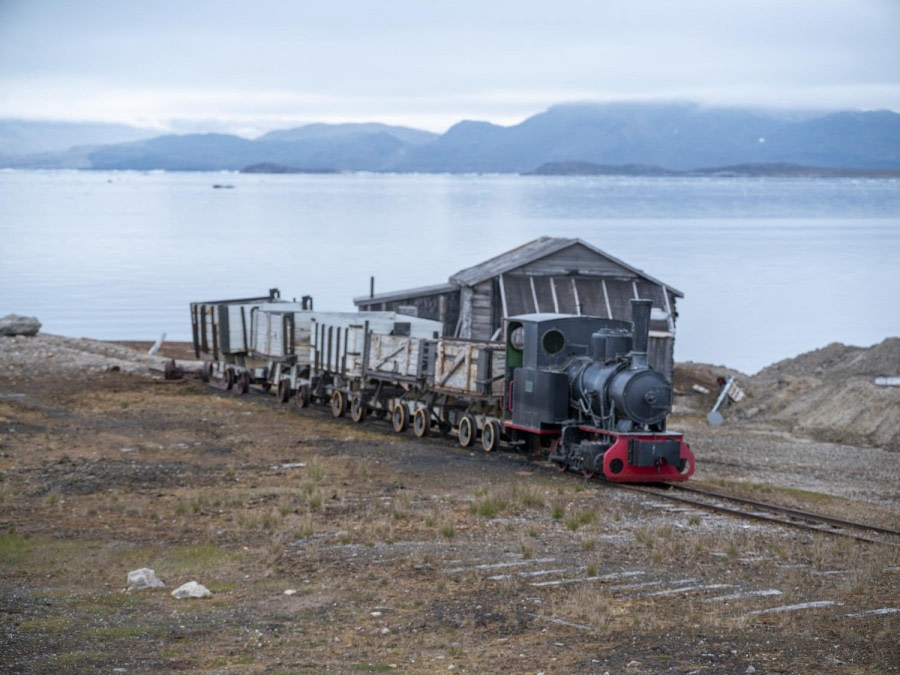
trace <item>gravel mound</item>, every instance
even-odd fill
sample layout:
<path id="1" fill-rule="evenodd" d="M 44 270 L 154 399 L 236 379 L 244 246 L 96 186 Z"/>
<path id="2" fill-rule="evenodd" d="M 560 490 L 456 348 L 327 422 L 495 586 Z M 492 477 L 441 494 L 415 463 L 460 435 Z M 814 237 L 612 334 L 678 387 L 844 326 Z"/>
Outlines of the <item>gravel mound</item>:
<path id="1" fill-rule="evenodd" d="M 748 380 L 746 387 L 751 399 L 736 412 L 739 417 L 769 421 L 820 440 L 855 445 L 870 445 L 893 451 L 900 451 L 900 388 L 875 386 L 874 377 L 900 374 L 900 338 L 890 338 L 870 348 L 852 347 L 837 343 L 773 364 Z"/>
<path id="2" fill-rule="evenodd" d="M 900 338 L 889 338 L 870 348 L 847 346 L 840 343 L 833 343 L 821 348 L 790 359 L 784 360 L 767 367 L 754 376 L 753 380 L 762 382 L 790 375 L 802 377 L 815 377 L 827 381 L 831 381 L 855 377 L 875 377 L 885 375 L 900 375 Z"/>

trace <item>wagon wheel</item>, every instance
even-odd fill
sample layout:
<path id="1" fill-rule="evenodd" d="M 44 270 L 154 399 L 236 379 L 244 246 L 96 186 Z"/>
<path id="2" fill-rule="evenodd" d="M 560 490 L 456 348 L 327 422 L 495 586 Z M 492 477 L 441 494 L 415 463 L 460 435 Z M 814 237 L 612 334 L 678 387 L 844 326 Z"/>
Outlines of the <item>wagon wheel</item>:
<path id="1" fill-rule="evenodd" d="M 280 403 L 284 404 L 288 401 L 291 395 L 291 384 L 289 379 L 284 379 L 279 381 L 277 389 L 277 397 Z"/>
<path id="2" fill-rule="evenodd" d="M 463 447 L 470 447 L 475 441 L 477 434 L 477 424 L 475 418 L 470 414 L 466 414 L 460 419 L 458 430 L 458 436 L 459 444 Z"/>
<path id="3" fill-rule="evenodd" d="M 309 386 L 305 384 L 301 385 L 297 392 L 296 397 L 296 404 L 298 408 L 307 408 L 310 404 L 311 399 L 310 394 Z"/>
<path id="4" fill-rule="evenodd" d="M 552 456 L 557 454 L 561 443 L 561 438 L 557 437 L 553 439 L 549 448 L 549 455 Z M 550 460 L 555 464 L 558 471 L 562 473 L 568 471 L 569 467 L 567 463 L 564 462 L 560 463 L 555 460 Z"/>
<path id="5" fill-rule="evenodd" d="M 501 431 L 499 423 L 495 420 L 489 420 L 484 426 L 482 430 L 482 446 L 485 452 L 491 452 L 495 450 L 499 447 Z"/>
<path id="6" fill-rule="evenodd" d="M 208 382 L 211 380 L 213 372 L 213 364 L 210 362 L 205 362 L 201 367 L 198 373 L 200 380 L 204 382 Z"/>
<path id="7" fill-rule="evenodd" d="M 333 417 L 338 418 L 344 416 L 347 407 L 346 400 L 346 396 L 344 392 L 340 390 L 334 390 L 331 399 L 331 413 Z"/>
<path id="8" fill-rule="evenodd" d="M 236 380 L 235 371 L 231 368 L 227 368 L 224 373 L 223 378 L 223 385 L 226 390 L 230 390 L 234 387 Z"/>
<path id="9" fill-rule="evenodd" d="M 365 419 L 367 412 L 367 406 L 360 394 L 356 394 L 351 398 L 350 409 L 350 416 L 353 422 L 358 423 L 362 423 Z"/>
<path id="10" fill-rule="evenodd" d="M 431 424 L 430 414 L 430 410 L 424 407 L 421 407 L 416 410 L 413 417 L 413 429 L 415 436 L 420 438 L 428 436 Z"/>
<path id="11" fill-rule="evenodd" d="M 237 375 L 236 384 L 236 388 L 239 394 L 243 395 L 249 393 L 250 381 L 250 375 L 248 371 L 242 371 Z"/>
<path id="12" fill-rule="evenodd" d="M 407 407 L 402 403 L 397 403 L 392 410 L 391 417 L 392 426 L 395 432 L 400 433 L 406 430 L 409 420 L 409 413 Z"/>
<path id="13" fill-rule="evenodd" d="M 176 361 L 174 359 L 167 361 L 164 367 L 164 380 L 177 380 L 182 379 L 184 373 L 182 368 L 177 365 Z"/>

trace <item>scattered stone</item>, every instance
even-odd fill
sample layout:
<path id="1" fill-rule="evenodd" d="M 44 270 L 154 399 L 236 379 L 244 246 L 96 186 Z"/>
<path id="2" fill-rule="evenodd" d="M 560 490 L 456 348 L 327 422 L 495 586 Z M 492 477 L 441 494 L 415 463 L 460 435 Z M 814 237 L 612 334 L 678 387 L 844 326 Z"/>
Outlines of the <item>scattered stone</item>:
<path id="1" fill-rule="evenodd" d="M 292 596 L 296 594 L 298 590 L 292 589 L 288 589 L 284 591 L 284 594 L 288 596 Z"/>
<path id="2" fill-rule="evenodd" d="M 900 608 L 888 607 L 862 611 L 846 614 L 846 616 L 851 617 L 882 616 L 889 615 L 891 614 L 900 613 Z"/>
<path id="3" fill-rule="evenodd" d="M 744 615 L 746 617 L 768 614 L 790 612 L 807 609 L 814 609 L 830 607 L 840 604 L 833 601 L 817 601 L 813 602 L 809 602 L 752 611 Z"/>
<path id="4" fill-rule="evenodd" d="M 10 314 L 0 319 L 0 336 L 33 336 L 37 334 L 41 327 L 40 321 L 35 317 L 27 317 L 14 314 Z"/>
<path id="5" fill-rule="evenodd" d="M 192 580 L 184 584 L 173 591 L 171 595 L 177 599 L 204 598 L 211 597 L 212 593 L 204 586 Z"/>
<path id="6" fill-rule="evenodd" d="M 142 568 L 127 573 L 127 581 L 128 585 L 126 591 L 140 590 L 164 587 L 165 585 L 156 575 L 154 570 L 147 568 Z"/>

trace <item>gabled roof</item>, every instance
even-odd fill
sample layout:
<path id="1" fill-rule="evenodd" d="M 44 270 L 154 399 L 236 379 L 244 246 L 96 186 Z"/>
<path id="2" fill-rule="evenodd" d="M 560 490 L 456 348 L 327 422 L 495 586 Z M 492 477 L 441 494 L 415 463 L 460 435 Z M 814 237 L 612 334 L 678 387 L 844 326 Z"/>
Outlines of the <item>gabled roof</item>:
<path id="1" fill-rule="evenodd" d="M 672 287 L 652 277 L 644 272 L 577 238 L 556 238 L 543 236 L 482 263 L 460 271 L 450 277 L 449 282 L 463 286 L 472 286 L 573 246 L 580 245 L 630 271 L 642 278 L 660 286 L 664 286 L 678 297 L 683 297 L 683 293 Z"/>
<path id="2" fill-rule="evenodd" d="M 472 287 L 482 282 L 573 246 L 579 245 L 631 272 L 641 278 L 659 286 L 664 286 L 677 297 L 684 297 L 682 292 L 578 238 L 556 238 L 543 236 L 472 267 L 462 270 L 451 276 L 448 283 L 424 287 L 377 294 L 373 297 L 361 296 L 353 299 L 355 305 L 360 306 L 450 292 L 461 287 Z"/>

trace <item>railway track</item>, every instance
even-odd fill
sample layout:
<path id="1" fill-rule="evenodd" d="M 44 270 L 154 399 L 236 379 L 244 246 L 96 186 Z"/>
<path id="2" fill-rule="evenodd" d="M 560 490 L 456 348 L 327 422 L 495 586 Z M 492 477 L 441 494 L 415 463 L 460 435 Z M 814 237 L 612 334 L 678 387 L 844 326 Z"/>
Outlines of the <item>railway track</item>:
<path id="1" fill-rule="evenodd" d="M 721 493 L 678 483 L 663 484 L 655 486 L 598 481 L 598 484 L 612 486 L 688 505 L 703 510 L 814 532 L 846 537 L 862 542 L 900 547 L 900 531 L 868 524 L 840 519 L 829 516 Z M 303 411 L 324 419 L 332 417 L 327 409 L 315 405 Z M 278 407 L 276 400 L 270 397 L 261 397 L 258 401 L 266 400 L 273 407 Z M 443 445 L 438 439 L 420 438 L 417 442 L 432 442 Z M 382 428 L 387 435 L 394 435 L 393 430 Z M 377 429 L 379 424 L 370 428 Z"/>
<path id="2" fill-rule="evenodd" d="M 862 542 L 900 547 L 900 531 L 888 528 L 836 518 L 825 515 L 703 489 L 692 486 L 673 484 L 662 486 L 641 486 L 626 484 L 615 484 L 623 489 L 662 498 L 709 511 L 830 535 L 847 537 Z"/>

